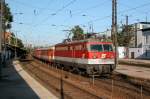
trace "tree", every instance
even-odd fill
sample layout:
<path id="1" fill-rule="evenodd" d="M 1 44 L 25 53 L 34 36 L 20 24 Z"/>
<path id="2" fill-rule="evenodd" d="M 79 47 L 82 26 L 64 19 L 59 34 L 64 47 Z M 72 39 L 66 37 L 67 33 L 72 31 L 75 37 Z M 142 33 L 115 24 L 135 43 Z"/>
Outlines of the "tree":
<path id="1" fill-rule="evenodd" d="M 10 39 L 10 44 L 18 47 L 23 48 L 24 46 L 21 39 L 20 39 L 16 37 L 14 36 L 16 35 L 12 35 L 12 37 Z"/>
<path id="2" fill-rule="evenodd" d="M 4 10 L 3 11 L 4 18 L 3 18 L 4 23 L 6 26 L 5 26 L 5 29 L 10 29 L 11 28 L 11 22 L 13 22 L 13 17 L 9 7 L 8 4 L 6 4 L 6 3 L 4 4 Z M 1 10 L 1 4 L 0 4 L 0 10 Z M 1 2 L 0 2 L 1 3 Z"/>
<path id="3" fill-rule="evenodd" d="M 84 32 L 82 28 L 78 25 L 77 26 L 73 26 L 75 27 L 71 29 L 71 33 L 73 34 L 72 39 L 75 40 L 79 40 L 84 39 Z"/>
<path id="4" fill-rule="evenodd" d="M 125 26 L 127 25 L 123 25 L 122 30 L 122 31 L 117 34 L 118 45 L 121 46 L 129 47 L 130 46 L 130 42 L 131 42 L 134 35 L 134 27 L 131 25 Z"/>
<path id="5" fill-rule="evenodd" d="M 24 46 L 22 42 L 22 40 L 17 38 L 17 46 L 21 48 L 25 47 Z"/>

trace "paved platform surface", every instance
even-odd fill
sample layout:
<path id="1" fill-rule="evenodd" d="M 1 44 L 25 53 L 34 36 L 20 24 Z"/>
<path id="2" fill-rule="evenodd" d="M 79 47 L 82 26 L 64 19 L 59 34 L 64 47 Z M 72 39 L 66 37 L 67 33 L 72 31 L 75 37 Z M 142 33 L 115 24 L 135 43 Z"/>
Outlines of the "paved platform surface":
<path id="1" fill-rule="evenodd" d="M 3 73 L 4 77 L 0 82 L 0 99 L 59 99 L 55 96 L 49 91 L 45 88 L 39 83 L 34 79 L 25 71 L 24 71 L 18 63 L 17 61 L 13 62 L 14 65 L 10 65 L 6 68 L 3 68 Z"/>
<path id="2" fill-rule="evenodd" d="M 150 68 L 143 67 L 139 67 L 126 65 L 119 65 L 116 69 L 115 71 L 122 74 L 135 78 L 144 79 L 146 80 L 150 80 Z"/>
<path id="3" fill-rule="evenodd" d="M 122 61 L 126 61 L 137 62 L 146 63 L 150 63 L 150 58 L 149 60 L 139 59 L 118 59 Z"/>
<path id="4" fill-rule="evenodd" d="M 141 67 L 145 67 L 150 68 L 150 60 L 146 60 L 138 59 L 119 59 L 119 64 L 124 65 L 122 64 L 126 65 L 124 64 L 129 65 L 131 65 Z"/>

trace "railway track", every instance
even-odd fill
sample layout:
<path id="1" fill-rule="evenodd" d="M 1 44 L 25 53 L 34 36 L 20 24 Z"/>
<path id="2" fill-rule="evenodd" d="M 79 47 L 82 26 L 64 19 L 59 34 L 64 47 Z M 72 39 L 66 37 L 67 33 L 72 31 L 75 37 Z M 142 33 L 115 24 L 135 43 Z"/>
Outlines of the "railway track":
<path id="1" fill-rule="evenodd" d="M 143 90 L 142 89 L 142 94 L 140 88 L 132 85 L 132 84 L 126 82 L 122 82 L 122 80 L 112 78 L 108 79 L 101 79 L 97 78 L 94 80 L 94 84 L 93 85 L 93 80 L 91 80 L 91 78 L 84 77 L 67 72 L 53 67 L 54 66 L 48 66 L 47 64 L 43 64 L 43 63 L 36 60 L 35 61 L 25 62 L 21 62 L 22 65 L 25 70 L 26 70 L 37 79 L 50 90 L 55 90 L 55 95 L 56 93 L 58 97 L 64 96 L 65 98 L 66 99 L 111 99 L 109 98 L 118 99 L 150 99 L 150 95 L 147 91 Z"/>
<path id="2" fill-rule="evenodd" d="M 68 81 L 67 80 L 63 75 L 59 75 L 57 74 L 55 75 L 47 69 L 40 66 L 32 62 L 33 63 L 27 64 L 22 64 L 24 65 L 23 68 L 27 70 L 31 74 L 39 80 L 41 81 L 39 82 L 45 83 L 43 84 L 48 86 L 46 87 L 51 87 L 56 91 L 59 93 L 61 93 L 61 95 L 63 94 L 63 96 L 58 96 L 60 95 L 58 93 L 57 96 L 59 97 L 63 97 L 64 95 L 65 99 L 106 99 L 108 98 L 101 97 L 91 93 L 88 91 L 84 90 L 81 88 Z M 63 89 L 61 88 L 60 84 L 61 86 L 62 84 Z M 61 79 L 62 77 L 62 81 Z M 61 91 L 63 90 L 63 92 Z"/>

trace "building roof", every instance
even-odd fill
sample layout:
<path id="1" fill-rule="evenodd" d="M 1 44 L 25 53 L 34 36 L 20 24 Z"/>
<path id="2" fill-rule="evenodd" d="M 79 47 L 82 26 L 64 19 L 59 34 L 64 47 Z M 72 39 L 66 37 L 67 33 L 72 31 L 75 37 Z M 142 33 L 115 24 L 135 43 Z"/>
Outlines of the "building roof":
<path id="1" fill-rule="evenodd" d="M 150 26 L 149 28 L 141 29 L 143 31 L 150 31 Z"/>
<path id="2" fill-rule="evenodd" d="M 138 23 L 145 24 L 150 24 L 150 22 L 140 22 Z"/>

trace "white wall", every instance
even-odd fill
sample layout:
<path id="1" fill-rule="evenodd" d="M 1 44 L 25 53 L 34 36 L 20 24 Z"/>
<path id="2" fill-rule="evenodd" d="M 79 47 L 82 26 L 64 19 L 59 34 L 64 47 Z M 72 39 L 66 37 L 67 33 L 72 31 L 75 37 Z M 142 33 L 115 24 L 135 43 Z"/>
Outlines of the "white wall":
<path id="1" fill-rule="evenodd" d="M 129 58 L 132 58 L 131 55 L 132 52 L 134 52 L 134 58 L 142 58 L 144 53 L 143 52 L 143 48 L 129 48 Z"/>
<path id="2" fill-rule="evenodd" d="M 125 47 L 118 47 L 118 51 L 119 57 L 120 59 L 125 58 L 126 58 L 126 52 L 127 52 Z"/>

